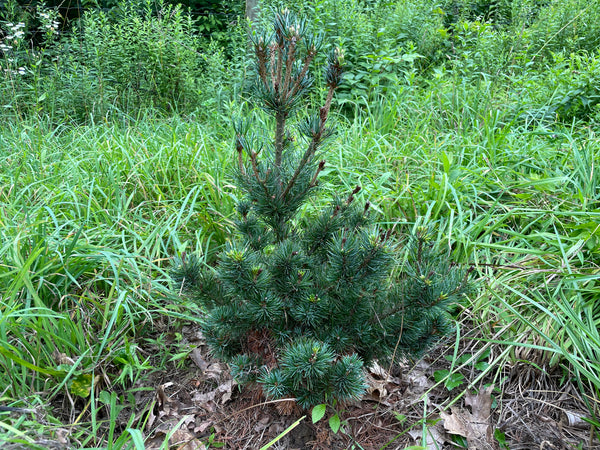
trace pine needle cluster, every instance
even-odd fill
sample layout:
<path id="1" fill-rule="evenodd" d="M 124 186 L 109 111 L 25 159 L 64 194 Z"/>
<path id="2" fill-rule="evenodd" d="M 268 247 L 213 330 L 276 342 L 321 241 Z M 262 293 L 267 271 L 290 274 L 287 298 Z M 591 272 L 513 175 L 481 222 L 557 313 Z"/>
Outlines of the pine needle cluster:
<path id="1" fill-rule="evenodd" d="M 338 48 L 329 55 L 325 72 L 326 98 L 323 106 L 313 115 L 296 125 L 301 139 L 292 138 L 288 124 L 313 83 L 308 70 L 321 47 L 322 39 L 308 34 L 305 22 L 297 20 L 288 10 L 276 12 L 272 32 L 253 36 L 257 76 L 253 93 L 266 112 L 274 117 L 274 135 L 271 141 L 261 140 L 251 132 L 252 121 L 235 120 L 236 182 L 244 197 L 237 206 L 237 233 L 220 256 L 217 267 L 202 266 L 193 255 L 179 259 L 173 267 L 172 276 L 178 290 L 199 303 L 207 311 L 201 328 L 214 355 L 228 362 L 236 379 L 243 383 L 258 382 L 267 396 L 273 398 L 294 397 L 303 408 L 333 400 L 343 401 L 360 398 L 365 389 L 363 369 L 377 359 L 420 354 L 452 329 L 447 308 L 468 290 L 466 271 L 448 263 L 438 252 L 425 230 L 421 230 L 410 241 L 407 261 L 402 262 L 400 249 L 390 234 L 378 228 L 370 216 L 369 204 L 358 205 L 355 197 L 361 187 L 357 187 L 345 198 L 337 198 L 315 217 L 302 217 L 298 210 L 318 188 L 318 177 L 325 165 L 322 150 L 323 143 L 332 132 L 327 123 L 334 93 L 343 79 L 343 54 Z M 404 268 L 398 277 L 392 274 L 401 262 Z"/>

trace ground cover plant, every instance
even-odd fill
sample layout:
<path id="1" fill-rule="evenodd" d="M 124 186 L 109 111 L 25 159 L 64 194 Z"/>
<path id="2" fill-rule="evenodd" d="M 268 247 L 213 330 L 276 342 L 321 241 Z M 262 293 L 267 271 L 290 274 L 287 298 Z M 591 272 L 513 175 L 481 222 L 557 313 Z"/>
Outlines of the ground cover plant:
<path id="1" fill-rule="evenodd" d="M 283 437 L 282 433 L 300 417 L 286 418 L 227 381 L 228 369 L 209 357 L 204 336 L 198 336 L 201 309 L 171 292 L 168 273 L 174 255 L 196 255 L 200 265 L 213 265 L 236 226 L 236 205 L 243 196 L 232 175 L 234 131 L 226 126 L 245 91 L 245 39 L 228 61 L 232 48 L 209 54 L 202 49 L 221 44 L 203 42 L 198 50 L 203 74 L 180 74 L 199 78 L 204 90 L 180 108 L 175 97 L 171 111 L 138 90 L 143 108 L 131 110 L 116 97 L 84 95 L 87 77 L 106 76 L 55 58 L 79 52 L 77 36 L 53 31 L 52 11 L 32 12 L 49 26 L 47 43 L 31 48 L 27 11 L 1 9 L 0 88 L 0 406 L 22 409 L 0 412 L 0 439 L 5 447 L 140 448 L 187 442 L 238 449 L 267 445 L 300 446 L 318 438 L 332 448 L 403 448 L 413 445 L 468 445 L 474 438 L 446 424 L 470 417 L 465 405 L 490 400 L 489 428 L 497 444 L 512 449 L 540 447 L 544 440 L 558 447 L 597 448 L 598 403 L 600 195 L 597 84 L 598 3 L 581 1 L 415 2 L 320 2 L 301 11 L 311 29 L 324 33 L 324 53 L 329 45 L 346 47 L 346 82 L 332 102 L 328 120 L 337 122 L 338 133 L 330 138 L 326 165 L 320 173 L 319 191 L 302 207 L 301 214 L 316 218 L 336 194 L 344 200 L 360 184 L 352 204 L 369 203 L 372 216 L 384 230 L 404 238 L 427 226 L 453 260 L 464 264 L 472 254 L 479 290 L 458 306 L 455 334 L 415 366 L 400 360 L 389 372 L 367 373 L 367 392 L 360 403 L 327 409 L 325 419 L 339 420 L 338 434 L 331 433 L 327 420 L 313 425 L 305 418 Z M 140 23 L 136 31 L 159 34 L 173 29 L 153 16 L 153 27 Z M 324 83 L 317 78 L 310 96 L 315 108 L 327 98 Z M 267 115 L 252 110 L 258 128 L 271 129 Z M 104 99 L 102 113 L 87 101 Z M 414 17 L 420 28 L 411 28 L 405 17 Z M 181 36 L 184 43 L 201 37 Z M 317 70 L 327 61 L 316 58 Z M 209 83 L 216 77 L 224 87 Z"/>

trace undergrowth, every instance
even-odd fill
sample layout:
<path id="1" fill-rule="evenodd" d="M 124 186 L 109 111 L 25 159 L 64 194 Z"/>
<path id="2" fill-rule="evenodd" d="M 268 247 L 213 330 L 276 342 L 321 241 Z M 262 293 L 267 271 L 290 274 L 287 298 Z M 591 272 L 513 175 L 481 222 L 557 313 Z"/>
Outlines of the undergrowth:
<path id="1" fill-rule="evenodd" d="M 331 109 L 340 131 L 331 141 L 327 165 L 321 173 L 321 193 L 303 208 L 310 214 L 321 209 L 331 195 L 363 186 L 355 200 L 369 203 L 384 227 L 404 236 L 420 226 L 435 226 L 437 237 L 457 262 L 477 254 L 475 266 L 484 290 L 463 305 L 484 339 L 501 349 L 488 371 L 519 360 L 577 381 L 588 400 L 589 420 L 598 424 L 600 338 L 598 334 L 599 310 L 600 222 L 598 51 L 598 3 L 575 0 L 540 2 L 436 2 L 406 2 L 321 2 L 314 9 L 303 7 L 312 27 L 327 34 L 326 42 L 359 47 L 366 57 L 349 61 L 347 85 Z M 232 216 L 239 194 L 229 177 L 231 133 L 226 126 L 236 98 L 244 93 L 245 66 L 217 51 L 190 50 L 185 13 L 180 12 L 180 40 L 169 43 L 169 63 L 179 49 L 190 56 L 176 73 L 169 64 L 148 64 L 147 77 L 130 86 L 109 71 L 119 61 L 116 52 L 89 65 L 79 58 L 81 40 L 49 31 L 45 45 L 32 52 L 15 27 L 23 16 L 3 17 L 1 42 L 14 48 L 2 48 L 0 94 L 0 398 L 4 405 L 33 408 L 44 416 L 0 417 L 0 440 L 35 446 L 40 436 L 50 438 L 68 424 L 74 445 L 93 447 L 143 447 L 143 420 L 132 414 L 124 428 L 111 413 L 111 405 L 128 403 L 132 391 L 151 373 L 178 363 L 171 355 L 189 352 L 174 342 L 150 357 L 142 350 L 148 341 L 162 342 L 195 307 L 170 296 L 166 271 L 172 256 L 188 252 L 211 264 L 233 228 Z M 165 19 L 154 28 L 132 23 L 148 42 L 156 31 L 174 31 Z M 187 86 L 174 98 L 160 77 L 171 74 Z M 84 90 L 104 79 L 106 88 L 101 95 Z M 87 23 L 101 24 L 101 16 L 90 13 Z M 402 18 L 407 9 L 421 29 Z M 485 9 L 488 3 L 513 6 L 494 10 Z M 268 129 L 268 119 L 257 111 L 258 120 Z M 318 84 L 312 94 L 317 101 L 321 95 Z M 204 69 L 197 75 L 191 61 Z M 123 49 L 133 51 L 123 36 Z M 244 36 L 241 20 L 237 33 Z"/>

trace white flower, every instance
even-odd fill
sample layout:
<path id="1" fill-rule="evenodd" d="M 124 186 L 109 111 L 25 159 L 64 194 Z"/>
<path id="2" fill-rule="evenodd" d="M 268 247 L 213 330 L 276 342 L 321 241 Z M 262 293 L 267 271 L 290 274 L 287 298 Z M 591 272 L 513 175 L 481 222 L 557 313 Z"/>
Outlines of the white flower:
<path id="1" fill-rule="evenodd" d="M 19 75 L 25 75 L 26 71 L 25 67 L 19 67 L 18 72 Z"/>

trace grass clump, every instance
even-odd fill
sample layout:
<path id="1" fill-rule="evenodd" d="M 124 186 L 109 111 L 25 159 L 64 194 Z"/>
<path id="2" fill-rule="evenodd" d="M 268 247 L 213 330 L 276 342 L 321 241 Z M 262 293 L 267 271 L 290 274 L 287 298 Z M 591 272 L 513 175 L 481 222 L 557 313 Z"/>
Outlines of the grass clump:
<path id="1" fill-rule="evenodd" d="M 210 213 L 210 202 L 227 216 L 228 197 L 218 185 L 223 162 L 212 144 L 208 149 L 202 141 L 208 137 L 180 120 L 157 123 L 148 117 L 144 127 L 133 128 L 119 124 L 58 129 L 37 120 L 35 128 L 23 122 L 13 128 L 5 126 L 1 135 L 0 170 L 0 204 L 0 351 L 2 404 L 34 410 L 44 421 L 28 418 L 22 436 L 6 432 L 0 436 L 2 442 L 25 439 L 33 445 L 40 439 L 52 440 L 56 428 L 74 423 L 67 440 L 76 447 L 131 444 L 133 438 L 123 427 L 123 419 L 133 429 L 142 429 L 145 417 L 135 416 L 133 396 L 151 373 L 176 366 L 171 354 L 149 355 L 143 348 L 168 339 L 169 332 L 157 332 L 157 322 L 174 324 L 183 306 L 173 304 L 166 271 L 168 255 L 191 246 L 191 251 L 209 256 L 230 225 L 226 217 Z M 176 353 L 190 351 L 176 342 L 160 345 Z M 118 421 L 112 402 L 126 408 Z M 203 185 L 205 179 L 206 187 L 187 190 L 188 185 Z M 172 190 L 188 191 L 182 198 Z M 10 417 L 2 417 L 3 423 L 12 423 Z"/>

